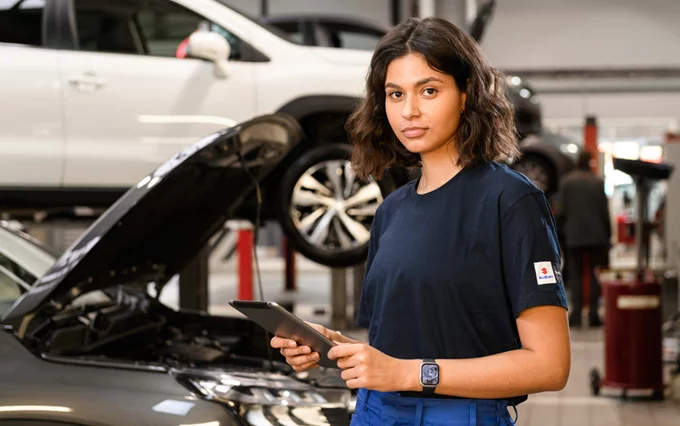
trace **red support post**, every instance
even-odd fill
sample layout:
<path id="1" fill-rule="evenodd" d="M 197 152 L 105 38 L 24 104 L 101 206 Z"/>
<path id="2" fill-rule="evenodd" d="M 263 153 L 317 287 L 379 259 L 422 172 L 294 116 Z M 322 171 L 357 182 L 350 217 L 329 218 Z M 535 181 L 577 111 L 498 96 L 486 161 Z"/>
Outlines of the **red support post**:
<path id="1" fill-rule="evenodd" d="M 599 159 L 598 136 L 598 131 L 597 120 L 595 116 L 587 116 L 584 128 L 584 149 L 592 155 L 592 159 L 591 168 L 593 173 L 598 174 L 599 170 Z"/>
<path id="2" fill-rule="evenodd" d="M 282 247 L 283 255 L 285 263 L 285 291 L 293 291 L 297 290 L 296 274 L 295 251 L 289 243 L 287 238 L 283 236 L 282 243 Z"/>
<path id="3" fill-rule="evenodd" d="M 253 233 L 252 229 L 240 229 L 238 236 L 238 247 L 239 267 L 238 269 L 239 277 L 238 300 L 253 300 L 253 271 L 252 267 L 253 257 Z"/>
<path id="4" fill-rule="evenodd" d="M 587 116 L 586 119 L 584 129 L 584 150 L 590 153 L 592 157 L 591 166 L 592 172 L 597 175 L 599 172 L 599 158 L 598 135 L 598 128 L 596 116 Z M 592 260 L 587 253 L 584 253 L 582 261 L 582 306 L 588 306 L 590 295 L 590 286 L 596 284 L 590 282 L 590 263 Z"/>

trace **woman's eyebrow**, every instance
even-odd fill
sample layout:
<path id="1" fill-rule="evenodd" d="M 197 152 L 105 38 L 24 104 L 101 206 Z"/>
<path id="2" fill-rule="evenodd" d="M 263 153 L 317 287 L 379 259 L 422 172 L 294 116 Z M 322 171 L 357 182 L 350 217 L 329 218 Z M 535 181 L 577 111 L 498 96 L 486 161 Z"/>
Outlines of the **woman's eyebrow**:
<path id="1" fill-rule="evenodd" d="M 428 83 L 433 82 L 437 82 L 442 83 L 444 82 L 440 79 L 436 77 L 428 77 L 417 81 L 414 86 L 419 87 Z M 401 87 L 394 83 L 390 82 L 389 82 L 385 84 L 385 88 L 388 88 L 401 89 Z"/>
<path id="2" fill-rule="evenodd" d="M 426 84 L 432 82 L 437 82 L 442 83 L 444 82 L 440 79 L 436 77 L 427 77 L 416 82 L 415 87 L 418 87 Z"/>

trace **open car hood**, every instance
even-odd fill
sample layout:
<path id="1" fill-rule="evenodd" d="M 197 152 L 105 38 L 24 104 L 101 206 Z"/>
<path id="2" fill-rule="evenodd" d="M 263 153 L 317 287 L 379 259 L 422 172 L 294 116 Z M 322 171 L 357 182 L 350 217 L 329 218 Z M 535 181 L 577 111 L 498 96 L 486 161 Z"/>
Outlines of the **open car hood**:
<path id="1" fill-rule="evenodd" d="M 287 115 L 275 114 L 260 117 L 206 137 L 172 157 L 127 192 L 86 230 L 83 234 L 5 315 L 3 322 L 12 322 L 45 307 L 57 309 L 84 293 L 118 284 L 164 283 L 186 265 L 234 212 L 256 186 L 245 170 L 241 160 L 255 179 L 261 182 L 274 167 L 302 138 L 302 131 L 296 121 Z"/>

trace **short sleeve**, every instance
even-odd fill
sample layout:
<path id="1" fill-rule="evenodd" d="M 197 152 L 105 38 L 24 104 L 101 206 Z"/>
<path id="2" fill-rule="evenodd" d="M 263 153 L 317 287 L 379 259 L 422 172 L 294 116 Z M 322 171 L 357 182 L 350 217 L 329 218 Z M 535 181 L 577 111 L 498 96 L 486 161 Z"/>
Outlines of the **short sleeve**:
<path id="1" fill-rule="evenodd" d="M 501 250 L 504 281 L 510 300 L 514 317 L 518 317 L 522 311 L 532 307 L 548 305 L 553 306 L 568 307 L 561 270 L 561 259 L 555 221 L 544 193 L 537 192 L 524 196 L 507 209 L 501 218 Z"/>
<path id="2" fill-rule="evenodd" d="M 371 267 L 378 249 L 380 231 L 379 214 L 381 205 L 377 210 L 372 224 L 371 225 L 367 260 L 360 301 L 357 317 L 357 325 L 363 328 L 369 328 L 371 316 L 371 302 L 370 289 L 366 284 L 366 279 L 371 269 Z"/>

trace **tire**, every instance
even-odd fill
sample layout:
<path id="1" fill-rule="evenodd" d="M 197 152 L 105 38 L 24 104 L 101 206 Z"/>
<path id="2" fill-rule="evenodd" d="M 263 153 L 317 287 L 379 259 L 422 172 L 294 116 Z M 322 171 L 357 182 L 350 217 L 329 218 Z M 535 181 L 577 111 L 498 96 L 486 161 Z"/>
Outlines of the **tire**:
<path id="1" fill-rule="evenodd" d="M 379 182 L 370 179 L 367 183 L 353 177 L 350 167 L 351 146 L 344 144 L 329 144 L 314 147 L 304 153 L 290 165 L 283 175 L 279 188 L 276 208 L 279 221 L 285 234 L 292 245 L 297 251 L 312 261 L 331 267 L 344 267 L 353 266 L 365 261 L 367 256 L 369 231 L 376 209 L 386 196 L 396 188 L 389 175 Z M 347 206 L 347 200 L 355 196 L 360 189 L 365 194 L 364 201 Z M 335 173 L 337 180 L 332 180 L 331 173 Z M 336 197 L 338 187 L 342 194 Z"/>
<path id="2" fill-rule="evenodd" d="M 513 169 L 523 174 L 529 179 L 548 196 L 556 192 L 558 188 L 558 173 L 554 165 L 543 157 L 533 153 L 527 153 L 518 161 L 512 165 Z"/>

